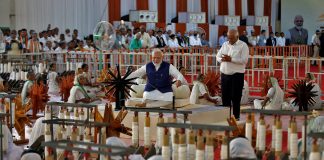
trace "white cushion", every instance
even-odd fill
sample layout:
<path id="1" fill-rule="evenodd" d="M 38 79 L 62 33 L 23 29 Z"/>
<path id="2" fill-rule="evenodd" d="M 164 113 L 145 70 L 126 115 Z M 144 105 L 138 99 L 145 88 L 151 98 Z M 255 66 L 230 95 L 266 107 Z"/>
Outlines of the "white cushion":
<path id="1" fill-rule="evenodd" d="M 137 85 L 132 85 L 131 88 L 136 91 L 136 93 L 132 91 L 130 91 L 130 93 L 131 97 L 136 98 L 143 98 L 144 88 L 145 90 L 145 84 L 141 84 Z"/>

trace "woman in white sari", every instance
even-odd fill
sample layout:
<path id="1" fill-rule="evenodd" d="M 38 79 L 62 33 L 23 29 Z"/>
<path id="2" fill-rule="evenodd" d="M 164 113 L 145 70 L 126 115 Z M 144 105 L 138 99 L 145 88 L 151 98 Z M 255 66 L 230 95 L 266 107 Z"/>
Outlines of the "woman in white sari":
<path id="1" fill-rule="evenodd" d="M 84 89 L 84 85 L 87 84 L 87 79 L 86 75 L 82 74 L 79 74 L 78 76 L 77 74 L 74 80 L 74 85 L 71 89 L 70 91 L 70 95 L 68 99 L 68 103 L 89 103 L 93 102 L 97 100 L 97 98 L 91 98 L 88 94 L 86 90 Z"/>
<path id="2" fill-rule="evenodd" d="M 306 84 L 310 83 L 315 86 L 313 88 L 311 91 L 315 92 L 316 96 L 314 97 L 313 98 L 315 102 L 313 105 L 309 106 L 309 109 L 321 109 L 322 105 L 321 96 L 321 91 L 320 87 L 315 81 L 315 79 L 314 74 L 310 73 L 307 73 L 305 78 Z"/>
<path id="3" fill-rule="evenodd" d="M 207 86 L 203 83 L 205 77 L 204 74 L 199 74 L 197 78 L 197 81 L 194 82 L 194 87 L 193 85 L 192 91 L 190 97 L 190 103 L 193 104 L 197 104 L 212 105 L 212 104 L 216 105 L 220 103 L 221 99 L 219 96 L 215 96 L 215 97 L 210 96 Z"/>
<path id="4" fill-rule="evenodd" d="M 270 85 L 267 87 L 271 87 L 268 91 L 268 92 L 264 100 L 260 100 L 256 99 L 254 101 L 254 108 L 259 109 L 277 110 L 280 110 L 283 102 L 284 100 L 284 93 L 280 87 L 276 78 L 272 77 L 270 77 L 268 85 Z"/>

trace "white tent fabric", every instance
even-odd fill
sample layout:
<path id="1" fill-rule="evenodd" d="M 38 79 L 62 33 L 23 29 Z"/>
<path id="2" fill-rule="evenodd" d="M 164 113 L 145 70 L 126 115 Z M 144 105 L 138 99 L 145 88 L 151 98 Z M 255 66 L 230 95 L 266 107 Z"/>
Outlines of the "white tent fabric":
<path id="1" fill-rule="evenodd" d="M 16 24 L 16 29 L 26 28 L 27 29 L 33 29 L 37 32 L 47 29 L 47 25 L 51 24 L 52 28 L 57 27 L 60 29 L 60 33 L 64 32 L 65 29 L 68 28 L 72 31 L 74 29 L 78 29 L 81 39 L 84 35 L 80 34 L 88 34 L 92 33 L 95 26 L 101 19 L 102 16 L 102 20 L 108 20 L 108 13 L 107 0 L 47 0 L 15 0 Z"/>

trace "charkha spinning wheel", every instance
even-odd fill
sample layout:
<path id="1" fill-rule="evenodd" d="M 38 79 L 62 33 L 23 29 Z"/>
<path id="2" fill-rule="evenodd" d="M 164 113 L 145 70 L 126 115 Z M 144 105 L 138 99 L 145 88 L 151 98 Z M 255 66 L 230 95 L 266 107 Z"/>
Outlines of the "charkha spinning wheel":
<path id="1" fill-rule="evenodd" d="M 292 86 L 292 89 L 295 91 L 289 92 L 291 95 L 289 97 L 295 98 L 293 102 L 293 104 L 298 105 L 299 107 L 299 111 L 308 111 L 308 107 L 309 105 L 313 105 L 315 102 L 313 98 L 314 97 L 318 95 L 314 94 L 317 92 L 312 90 L 314 86 L 310 83 L 306 84 L 306 81 L 302 80 L 300 80 Z"/>

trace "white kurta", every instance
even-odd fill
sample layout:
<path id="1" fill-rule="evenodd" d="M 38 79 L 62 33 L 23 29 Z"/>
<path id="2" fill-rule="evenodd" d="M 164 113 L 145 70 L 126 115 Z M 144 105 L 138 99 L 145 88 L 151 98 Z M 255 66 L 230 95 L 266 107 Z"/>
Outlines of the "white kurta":
<path id="1" fill-rule="evenodd" d="M 197 81 L 195 81 L 192 90 L 190 97 L 190 103 L 193 104 L 204 104 L 208 105 L 209 104 L 213 104 L 204 98 L 200 99 L 198 98 L 201 96 L 202 96 L 207 93 L 209 95 L 208 89 L 206 85 L 201 82 Z M 221 102 L 221 97 L 217 96 L 213 97 L 209 97 L 212 99 L 216 99 L 219 102 Z"/>
<path id="2" fill-rule="evenodd" d="M 284 96 L 283 92 L 280 87 L 271 87 L 268 91 L 266 97 L 270 98 L 269 102 L 266 104 L 264 108 L 270 110 L 280 110 L 283 102 Z M 263 100 L 254 99 L 254 106 L 256 109 L 260 109 L 262 108 L 262 104 Z"/>
<path id="3" fill-rule="evenodd" d="M 70 95 L 68 99 L 68 103 L 76 103 L 77 100 L 81 100 L 81 99 L 85 98 L 85 96 L 81 90 L 80 87 L 76 86 L 73 86 L 70 91 Z"/>
<path id="4" fill-rule="evenodd" d="M 28 100 L 27 97 L 27 95 L 30 91 L 33 84 L 33 82 L 29 80 L 25 82 L 21 93 L 22 103 L 22 105 L 26 104 Z"/>
<path id="5" fill-rule="evenodd" d="M 144 91 L 143 98 L 143 100 L 151 100 L 168 101 L 172 101 L 173 97 L 173 92 L 170 92 L 162 93 L 158 90 L 154 90 L 149 92 L 148 91 Z M 171 64 L 170 63 L 169 72 L 170 76 L 174 77 L 175 79 L 180 80 L 183 84 L 184 82 L 184 78 L 182 74 Z M 131 74 L 128 78 L 141 77 L 145 75 L 146 75 L 146 65 L 143 66 Z M 161 64 L 154 64 L 157 71 L 159 69 L 160 65 Z"/>

